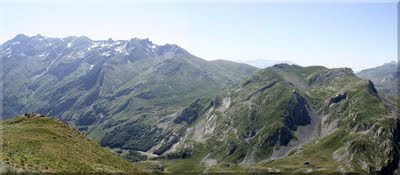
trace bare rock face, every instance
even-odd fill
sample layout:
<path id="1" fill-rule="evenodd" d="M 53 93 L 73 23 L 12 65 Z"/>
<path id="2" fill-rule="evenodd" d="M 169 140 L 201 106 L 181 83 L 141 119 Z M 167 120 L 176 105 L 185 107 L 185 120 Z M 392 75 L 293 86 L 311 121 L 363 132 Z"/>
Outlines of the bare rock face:
<path id="1" fill-rule="evenodd" d="M 28 118 L 41 117 L 45 117 L 45 116 L 41 114 L 35 113 L 31 112 L 33 113 L 25 113 L 24 116 Z"/>
<path id="2" fill-rule="evenodd" d="M 347 93 L 345 92 L 340 92 L 340 93 L 333 97 L 332 96 L 329 102 L 329 104 L 336 103 L 338 103 L 343 100 L 347 98 Z"/>
<path id="3" fill-rule="evenodd" d="M 303 126 L 307 125 L 311 123 L 311 119 L 308 112 L 307 107 L 308 105 L 305 99 L 296 91 L 293 94 L 294 100 L 295 98 L 295 103 L 288 112 L 286 116 L 284 118 L 284 124 L 289 128 L 294 131 L 296 131 L 298 126 Z"/>
<path id="4" fill-rule="evenodd" d="M 363 70 L 357 73 L 357 76 L 363 79 L 372 81 L 376 86 L 377 91 L 380 93 L 391 96 L 397 96 L 398 92 L 398 83 L 400 75 L 400 70 L 398 69 L 399 65 L 399 63 L 395 61 L 391 61 L 393 62 L 383 64 L 383 65 L 373 68 Z"/>
<path id="5" fill-rule="evenodd" d="M 378 93 L 373 82 L 369 80 L 368 81 L 368 87 L 369 91 L 373 93 L 373 94 L 377 94 Z"/>
<path id="6" fill-rule="evenodd" d="M 197 118 L 199 114 L 202 109 L 201 103 L 200 105 L 201 100 L 202 99 L 198 98 L 193 103 L 183 110 L 179 116 L 173 121 L 178 124 L 184 122 L 188 123 L 189 124 L 193 123 Z"/>
<path id="7" fill-rule="evenodd" d="M 294 137 L 292 133 L 289 129 L 284 127 L 277 130 L 269 136 L 262 146 L 262 147 L 275 146 L 275 145 L 286 146 L 290 141 L 290 140 L 294 138 Z"/>

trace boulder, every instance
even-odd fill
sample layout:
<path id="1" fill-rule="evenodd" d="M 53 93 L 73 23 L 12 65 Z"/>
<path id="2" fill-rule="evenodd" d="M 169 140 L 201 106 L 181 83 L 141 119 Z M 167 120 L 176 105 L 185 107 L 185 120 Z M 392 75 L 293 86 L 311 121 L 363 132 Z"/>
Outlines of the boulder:
<path id="1" fill-rule="evenodd" d="M 330 98 L 329 104 L 336 103 L 338 103 L 343 100 L 347 98 L 347 93 L 345 92 L 340 92 L 339 94 L 335 95 L 335 96 Z"/>

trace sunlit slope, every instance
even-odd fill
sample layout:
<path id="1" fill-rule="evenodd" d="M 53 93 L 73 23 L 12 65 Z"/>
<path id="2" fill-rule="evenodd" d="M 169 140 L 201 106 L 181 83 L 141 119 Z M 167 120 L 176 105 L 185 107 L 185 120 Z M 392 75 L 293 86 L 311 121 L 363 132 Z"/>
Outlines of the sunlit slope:
<path id="1" fill-rule="evenodd" d="M 24 116 L 20 116 L 6 120 L 0 122 L 3 129 L 2 134 L 1 160 L 6 165 L 3 171 L 14 171 L 18 172 L 22 171 L 31 172 L 51 172 L 49 173 L 62 172 L 78 173 L 89 172 L 110 172 L 114 173 L 133 172 L 143 172 L 136 168 L 129 162 L 120 158 L 108 150 L 102 147 L 97 143 L 89 139 L 72 128 L 56 120 L 46 117 L 35 117 L 29 118 Z"/>
<path id="2" fill-rule="evenodd" d="M 165 156 L 166 170 L 177 172 L 184 171 L 175 164 L 194 166 L 190 171 L 205 172 L 246 172 L 250 171 L 261 172 L 304 173 L 310 172 L 317 173 L 338 173 L 342 172 L 357 173 L 384 173 L 393 172 L 398 159 L 399 152 L 398 148 L 399 130 L 394 109 L 389 103 L 384 103 L 384 98 L 379 96 L 372 82 L 358 78 L 354 74 L 351 69 L 344 68 L 330 69 L 320 66 L 302 67 L 294 65 L 280 64 L 259 71 L 242 83 L 226 93 L 220 94 L 217 98 L 197 100 L 187 107 L 176 120 L 188 125 L 187 132 L 182 136 L 173 153 Z"/>

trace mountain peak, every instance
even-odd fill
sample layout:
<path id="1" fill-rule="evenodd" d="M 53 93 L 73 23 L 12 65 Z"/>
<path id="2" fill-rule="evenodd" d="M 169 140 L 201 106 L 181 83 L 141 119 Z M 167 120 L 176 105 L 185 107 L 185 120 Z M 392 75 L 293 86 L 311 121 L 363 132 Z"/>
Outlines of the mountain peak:
<path id="1" fill-rule="evenodd" d="M 153 45 L 153 42 L 151 41 L 147 38 L 143 39 L 137 38 L 133 38 L 129 41 L 136 43 L 141 43 L 145 45 Z"/>
<path id="2" fill-rule="evenodd" d="M 19 34 L 17 35 L 11 40 L 16 41 L 24 41 L 30 38 L 29 36 L 23 34 Z"/>
<path id="3" fill-rule="evenodd" d="M 82 35 L 78 38 L 80 39 L 89 40 L 92 40 L 90 38 L 84 35 Z"/>
<path id="4" fill-rule="evenodd" d="M 386 65 L 386 64 L 389 65 L 396 65 L 397 63 L 397 62 L 393 60 L 394 61 L 392 61 L 388 63 L 383 64 Z"/>
<path id="5" fill-rule="evenodd" d="M 275 64 L 273 67 L 281 69 L 290 67 L 290 65 L 286 63 L 281 63 L 279 64 Z"/>

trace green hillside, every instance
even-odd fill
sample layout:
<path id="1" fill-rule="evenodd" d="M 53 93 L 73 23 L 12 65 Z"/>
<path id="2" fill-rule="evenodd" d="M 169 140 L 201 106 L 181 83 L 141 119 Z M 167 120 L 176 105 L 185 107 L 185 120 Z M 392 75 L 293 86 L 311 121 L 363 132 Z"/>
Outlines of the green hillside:
<path id="1" fill-rule="evenodd" d="M 96 172 L 119 173 L 133 172 L 135 173 L 144 172 L 134 167 L 132 163 L 122 159 L 108 150 L 103 148 L 97 143 L 89 139 L 74 129 L 56 120 L 46 117 L 29 117 L 21 116 L 6 120 L 1 121 L 2 133 L 1 145 L 2 143 L 0 158 L 3 163 L 2 168 L 2 172 L 39 172 L 58 173 L 62 172 L 67 173 L 83 173 Z"/>
<path id="2" fill-rule="evenodd" d="M 166 171 L 177 172 L 186 172 L 181 167 L 189 166 L 188 172 L 271 172 L 294 173 L 388 173 L 394 171 L 394 165 L 398 163 L 398 128 L 395 108 L 383 102 L 383 98 L 378 95 L 373 83 L 369 81 L 357 78 L 351 70 L 346 68 L 330 69 L 318 66 L 308 67 L 302 67 L 294 65 L 280 64 L 259 71 L 241 84 L 233 88 L 229 92 L 221 94 L 215 99 L 207 99 L 196 101 L 183 111 L 192 111 L 181 120 L 186 122 L 189 126 L 173 153 L 167 155 L 162 159 L 166 165 Z"/>

